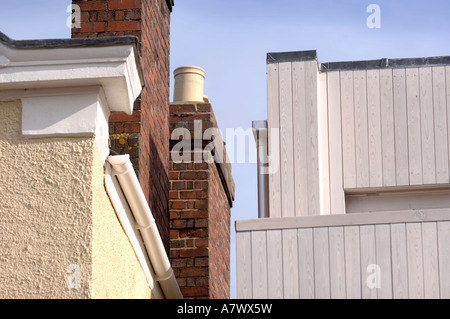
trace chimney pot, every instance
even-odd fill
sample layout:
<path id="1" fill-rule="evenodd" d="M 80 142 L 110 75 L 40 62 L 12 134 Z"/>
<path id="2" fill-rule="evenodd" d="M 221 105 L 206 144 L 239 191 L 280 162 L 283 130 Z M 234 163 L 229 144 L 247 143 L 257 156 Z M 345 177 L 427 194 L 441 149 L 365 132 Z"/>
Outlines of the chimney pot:
<path id="1" fill-rule="evenodd" d="M 174 87 L 174 102 L 205 102 L 205 97 L 203 93 L 204 87 L 204 81 L 206 72 L 202 68 L 195 66 L 183 66 L 174 70 L 174 76 L 175 80 Z"/>

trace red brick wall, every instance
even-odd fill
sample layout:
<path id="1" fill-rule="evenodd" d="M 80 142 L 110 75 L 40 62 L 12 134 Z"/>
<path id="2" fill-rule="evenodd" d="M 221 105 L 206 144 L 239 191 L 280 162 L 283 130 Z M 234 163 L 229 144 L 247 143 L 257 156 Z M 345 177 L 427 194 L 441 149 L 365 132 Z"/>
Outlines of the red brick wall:
<path id="1" fill-rule="evenodd" d="M 72 30 L 72 38 L 91 37 L 133 35 L 140 39 L 140 52 L 146 85 L 134 106 L 133 115 L 129 116 L 123 114 L 113 113 L 110 118 L 111 149 L 121 154 L 128 153 L 139 177 L 140 182 L 151 208 L 167 250 L 169 249 L 169 220 L 168 216 L 169 166 L 169 84 L 170 76 L 169 71 L 170 13 L 172 6 L 172 1 L 160 0 L 144 1 L 138 0 L 118 0 L 88 1 L 74 0 L 73 3 L 79 5 L 81 9 L 81 28 Z"/>
<path id="2" fill-rule="evenodd" d="M 170 251 L 171 262 L 185 298 L 229 298 L 230 280 L 230 209 L 234 196 L 234 185 L 229 164 L 203 162 L 199 163 L 175 163 L 170 160 L 170 133 L 174 128 L 183 127 L 193 130 L 195 120 L 201 120 L 203 129 L 217 126 L 211 105 L 207 103 L 171 105 L 169 114 L 169 78 L 170 12 L 173 4 L 172 0 L 119 0 L 85 1 L 78 0 L 72 2 L 81 6 L 82 12 L 81 29 L 72 29 L 72 37 L 88 37 L 134 35 L 140 39 L 140 52 L 146 85 L 134 106 L 133 115 L 129 116 L 122 113 L 113 113 L 110 118 L 111 149 L 121 154 L 129 154 L 149 203 L 167 250 Z M 211 141 L 203 141 L 203 146 Z"/>
<path id="3" fill-rule="evenodd" d="M 210 161 L 193 162 L 197 153 L 206 156 L 211 156 L 211 152 L 203 148 L 212 140 L 203 140 L 199 144 L 202 149 L 194 149 L 194 142 L 191 143 L 191 151 L 189 151 L 191 162 L 184 162 L 178 163 L 171 160 L 169 168 L 170 188 L 169 194 L 170 224 L 170 251 L 171 261 L 182 292 L 185 298 L 230 298 L 230 211 L 232 202 L 234 198 L 234 183 L 231 177 L 231 167 L 227 164 L 223 164 Z M 171 104 L 170 109 L 170 131 L 179 128 L 185 128 L 189 130 L 192 137 L 194 136 L 194 120 L 201 120 L 203 131 L 211 127 L 218 127 L 210 104 L 206 103 L 197 104 Z M 171 142 L 171 146 L 177 145 L 180 141 L 175 138 Z"/>
<path id="4" fill-rule="evenodd" d="M 142 36 L 142 61 L 146 83 L 146 86 L 141 95 L 142 106 L 141 131 L 143 146 L 139 164 L 142 182 L 149 180 L 149 183 L 141 183 L 144 189 L 149 195 L 151 208 L 167 250 L 169 249 L 169 216 L 168 207 L 169 181 L 168 177 L 169 165 L 169 93 L 170 71 L 169 67 L 170 35 L 170 11 L 165 0 L 152 1 L 143 1 Z"/>
<path id="5" fill-rule="evenodd" d="M 170 169 L 170 223 L 171 227 L 170 234 L 170 252 L 171 262 L 181 290 L 185 298 L 209 298 L 209 241 L 208 220 L 209 216 L 208 201 L 210 177 L 210 164 L 204 163 L 176 163 L 170 162 Z"/>
<path id="6" fill-rule="evenodd" d="M 209 201 L 208 210 L 210 215 L 209 222 L 209 271 L 211 280 L 210 285 L 210 298 L 230 298 L 230 208 L 227 196 L 217 169 L 215 165 L 211 171 L 209 190 Z"/>

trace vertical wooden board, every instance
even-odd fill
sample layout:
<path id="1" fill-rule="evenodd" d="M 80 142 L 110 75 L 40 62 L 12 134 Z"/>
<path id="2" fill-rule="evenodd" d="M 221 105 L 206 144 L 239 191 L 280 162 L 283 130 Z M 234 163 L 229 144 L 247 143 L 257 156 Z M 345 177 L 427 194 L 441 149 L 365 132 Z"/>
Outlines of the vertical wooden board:
<path id="1" fill-rule="evenodd" d="M 314 253 L 313 236 L 313 232 L 312 228 L 299 228 L 298 231 L 298 251 L 299 273 L 299 293 L 301 299 L 311 299 L 315 297 L 315 289 L 314 266 Z"/>
<path id="2" fill-rule="evenodd" d="M 376 248 L 376 256 L 377 264 L 380 268 L 380 288 L 377 289 L 378 299 L 393 299 L 392 291 L 391 252 L 390 229 L 390 225 L 381 224 L 375 226 Z"/>
<path id="3" fill-rule="evenodd" d="M 406 87 L 406 69 L 393 69 L 393 88 L 394 110 L 394 135 L 396 174 L 396 186 L 409 185 L 409 168 L 408 145 L 408 131 L 407 110 Z"/>
<path id="4" fill-rule="evenodd" d="M 317 80 L 318 76 L 317 61 L 307 61 L 305 64 L 305 82 L 307 127 L 306 131 L 307 137 L 307 161 L 308 165 L 307 169 L 308 183 L 308 203 L 309 215 L 320 215 L 320 200 L 319 196 L 320 192 L 319 175 L 318 138 L 318 123 L 317 100 L 317 87 L 318 85 Z"/>
<path id="5" fill-rule="evenodd" d="M 424 288 L 423 267 L 422 234 L 421 223 L 406 223 L 407 241 L 407 249 L 408 271 L 409 299 L 424 299 Z"/>
<path id="6" fill-rule="evenodd" d="M 328 116 L 327 84 L 328 73 L 323 73 L 318 75 L 318 143 L 319 177 L 320 199 L 320 215 L 330 215 L 330 183 L 329 160 L 329 153 Z"/>
<path id="7" fill-rule="evenodd" d="M 368 120 L 367 97 L 367 91 L 366 70 L 354 71 L 354 101 L 355 123 L 356 171 L 356 186 L 359 188 L 370 186 L 369 167 L 369 157 L 368 134 Z"/>
<path id="8" fill-rule="evenodd" d="M 252 294 L 254 299 L 261 298 L 268 298 L 268 280 L 267 257 L 267 246 L 266 231 L 253 231 L 251 234 L 251 239 L 252 245 L 251 249 L 252 253 Z"/>
<path id="9" fill-rule="evenodd" d="M 313 229 L 314 251 L 314 267 L 315 289 L 315 299 L 330 299 L 330 276 L 329 253 L 329 248 L 328 227 L 321 227 Z"/>
<path id="10" fill-rule="evenodd" d="M 295 210 L 294 181 L 293 133 L 292 110 L 292 86 L 291 63 L 289 62 L 279 63 L 279 77 L 280 111 L 280 152 L 281 200 L 281 217 L 290 217 L 294 216 Z"/>
<path id="11" fill-rule="evenodd" d="M 449 167 L 447 125 L 446 87 L 445 67 L 433 67 L 432 70 L 433 96 L 434 124 L 436 167 L 436 183 L 449 183 Z"/>
<path id="12" fill-rule="evenodd" d="M 439 274 L 438 255 L 437 226 L 437 222 L 427 222 L 422 224 L 422 232 L 423 254 L 423 261 L 424 283 L 424 297 L 428 299 L 436 299 L 440 297 L 439 286 Z"/>
<path id="13" fill-rule="evenodd" d="M 369 183 L 371 187 L 378 187 L 383 186 L 383 160 L 382 151 L 381 112 L 380 89 L 380 77 L 379 70 L 367 70 L 367 97 L 368 119 L 368 130 L 369 152 Z"/>
<path id="14" fill-rule="evenodd" d="M 393 69 L 384 69 L 380 71 L 380 96 L 381 118 L 382 148 L 383 160 L 382 158 L 383 176 L 383 186 L 396 186 L 395 148 L 394 119 L 394 109 L 393 86 Z"/>
<path id="15" fill-rule="evenodd" d="M 345 265 L 345 257 L 344 234 L 344 227 L 329 227 L 330 263 L 330 286 L 331 298 L 336 299 L 346 299 L 346 288 Z"/>
<path id="16" fill-rule="evenodd" d="M 279 132 L 280 124 L 280 114 L 279 91 L 279 68 L 278 64 L 267 64 L 268 106 L 268 143 L 269 153 L 271 157 L 271 162 L 280 163 L 279 139 L 274 139 L 272 135 L 273 135 L 275 131 Z M 269 175 L 269 217 L 281 217 L 281 190 L 280 169 L 279 169 Z"/>
<path id="17" fill-rule="evenodd" d="M 450 133 L 450 66 L 446 66 L 445 69 L 445 79 L 446 95 L 447 115 L 447 131 L 448 145 L 449 157 L 448 155 L 449 163 L 449 168 L 450 166 L 450 137 L 449 139 Z M 450 167 L 449 170 L 450 172 Z"/>
<path id="18" fill-rule="evenodd" d="M 391 224 L 391 240 L 392 262 L 392 275 L 393 297 L 395 299 L 408 299 L 408 272 L 406 240 L 406 228 L 405 224 L 399 223 L 401 224 Z"/>
<path id="19" fill-rule="evenodd" d="M 440 298 L 445 299 L 450 299 L 450 236 L 450 222 L 438 222 L 438 248 L 439 268 L 440 290 Z"/>
<path id="20" fill-rule="evenodd" d="M 407 107 L 408 129 L 408 149 L 409 167 L 410 185 L 415 185 L 422 184 L 422 159 L 421 126 L 420 98 L 419 81 L 419 72 L 417 68 L 407 68 L 406 73 Z"/>
<path id="21" fill-rule="evenodd" d="M 346 270 L 346 297 L 349 299 L 361 299 L 361 269 L 360 246 L 360 237 L 359 226 L 345 226 L 344 229 L 345 260 Z"/>
<path id="22" fill-rule="evenodd" d="M 362 292 L 361 294 L 363 299 L 376 299 L 377 297 L 378 278 L 377 269 L 372 267 L 377 266 L 376 258 L 375 235 L 375 225 L 364 225 L 360 227 L 360 238 L 361 260 L 361 273 L 362 277 L 361 281 L 362 285 Z"/>
<path id="23" fill-rule="evenodd" d="M 282 237 L 283 255 L 282 260 L 283 268 L 282 266 L 283 274 L 283 292 L 284 298 L 293 299 L 299 299 L 299 265 L 298 254 L 297 229 L 284 229 L 282 232 Z"/>
<path id="24" fill-rule="evenodd" d="M 292 62 L 292 76 L 293 110 L 293 134 L 294 138 L 293 142 L 294 162 L 294 183 L 295 205 L 295 216 L 308 216 L 308 202 L 307 155 L 306 115 L 305 86 L 305 62 Z"/>
<path id="25" fill-rule="evenodd" d="M 236 232 L 236 258 L 237 262 L 236 267 L 237 291 L 237 298 L 242 299 L 252 299 L 252 265 L 251 242 L 251 232 Z"/>
<path id="26" fill-rule="evenodd" d="M 328 72 L 327 85 L 329 124 L 329 148 L 330 192 L 330 206 L 331 214 L 345 214 L 345 197 L 343 185 L 343 168 L 342 141 L 341 112 L 340 103 L 341 99 L 340 88 L 340 72 Z"/>
<path id="27" fill-rule="evenodd" d="M 282 258 L 283 256 L 282 237 L 281 230 L 267 230 L 267 263 L 268 281 L 267 286 L 268 292 L 268 298 L 272 299 L 276 299 L 283 298 L 283 262 Z"/>
<path id="28" fill-rule="evenodd" d="M 355 135 L 355 124 L 353 91 L 354 91 L 353 71 L 340 71 L 340 89 L 341 103 L 342 125 L 342 143 L 344 187 L 346 189 L 356 187 L 356 158 Z"/>
<path id="29" fill-rule="evenodd" d="M 432 71 L 431 67 L 421 67 L 419 70 L 420 103 L 421 124 L 422 162 L 422 182 L 425 184 L 436 184 L 435 161 L 435 148 L 434 125 L 433 89 L 432 76 Z"/>

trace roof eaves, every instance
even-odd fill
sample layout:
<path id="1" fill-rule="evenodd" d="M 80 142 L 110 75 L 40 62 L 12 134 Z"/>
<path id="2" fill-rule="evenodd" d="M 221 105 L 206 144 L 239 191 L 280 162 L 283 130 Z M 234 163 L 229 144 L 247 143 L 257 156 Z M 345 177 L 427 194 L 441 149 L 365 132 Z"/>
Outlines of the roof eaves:
<path id="1" fill-rule="evenodd" d="M 146 86 L 145 78 L 142 67 L 142 60 L 139 47 L 139 38 L 131 35 L 121 36 L 96 37 L 88 38 L 69 38 L 22 40 L 16 40 L 12 39 L 0 31 L 0 42 L 9 47 L 15 49 L 46 49 L 92 47 L 112 46 L 119 45 L 134 45 L 135 57 L 138 64 L 138 70 L 142 87 Z"/>

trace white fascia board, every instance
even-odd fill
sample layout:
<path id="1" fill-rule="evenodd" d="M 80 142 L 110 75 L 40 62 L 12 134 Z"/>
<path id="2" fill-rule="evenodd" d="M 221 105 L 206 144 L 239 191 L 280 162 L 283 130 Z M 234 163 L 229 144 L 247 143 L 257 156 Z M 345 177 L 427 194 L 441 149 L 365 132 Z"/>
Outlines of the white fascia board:
<path id="1" fill-rule="evenodd" d="M 111 111 L 121 111 L 131 115 L 133 108 L 134 102 L 141 92 L 143 84 L 139 71 L 136 59 L 135 45 L 129 44 L 109 46 L 64 48 L 12 48 L 0 43 L 0 91 L 3 91 L 3 97 L 9 91 L 26 90 L 30 89 L 72 87 L 79 86 L 101 86 L 104 90 L 106 102 Z"/>

